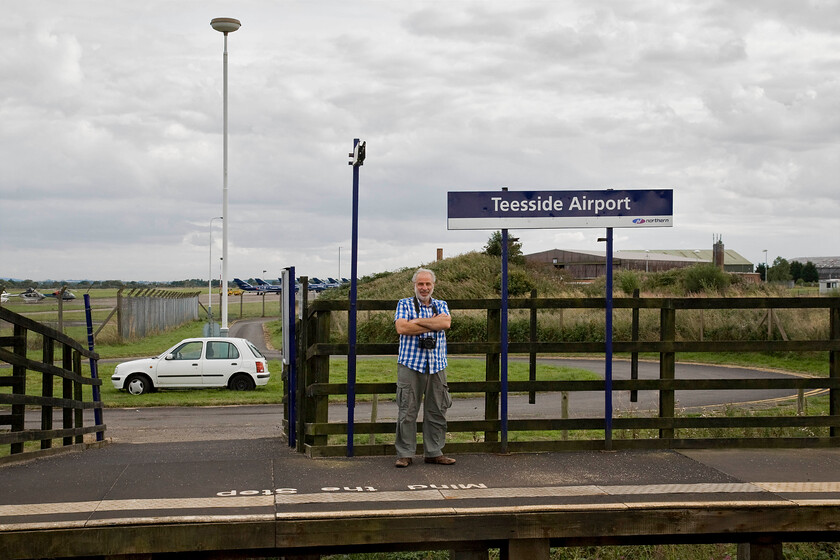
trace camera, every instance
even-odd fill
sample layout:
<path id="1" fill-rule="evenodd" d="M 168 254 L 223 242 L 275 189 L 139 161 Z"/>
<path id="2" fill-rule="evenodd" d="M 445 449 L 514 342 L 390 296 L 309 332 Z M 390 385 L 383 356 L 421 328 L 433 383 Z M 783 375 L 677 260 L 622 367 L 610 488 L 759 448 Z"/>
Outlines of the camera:
<path id="1" fill-rule="evenodd" d="M 420 349 L 431 350 L 436 348 L 436 338 L 427 337 L 425 338 L 418 338 L 418 345 Z"/>

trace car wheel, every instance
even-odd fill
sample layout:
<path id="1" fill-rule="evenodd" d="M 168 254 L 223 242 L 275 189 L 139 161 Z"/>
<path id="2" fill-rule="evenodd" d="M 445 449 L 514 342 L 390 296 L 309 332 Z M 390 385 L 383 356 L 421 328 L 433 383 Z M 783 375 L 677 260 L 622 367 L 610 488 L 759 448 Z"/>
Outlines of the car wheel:
<path id="1" fill-rule="evenodd" d="M 133 395 L 140 395 L 151 392 L 153 387 L 150 379 L 146 376 L 142 374 L 133 374 L 127 378 L 125 385 L 126 390 Z"/>
<path id="2" fill-rule="evenodd" d="M 233 376 L 229 383 L 229 387 L 231 390 L 242 391 L 249 391 L 255 389 L 255 383 L 249 375 L 240 373 Z"/>

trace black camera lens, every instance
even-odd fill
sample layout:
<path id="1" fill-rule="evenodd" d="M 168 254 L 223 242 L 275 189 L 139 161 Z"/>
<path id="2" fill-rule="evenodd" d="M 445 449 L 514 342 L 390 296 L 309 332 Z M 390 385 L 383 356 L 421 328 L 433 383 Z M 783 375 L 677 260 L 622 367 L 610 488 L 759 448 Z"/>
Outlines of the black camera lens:
<path id="1" fill-rule="evenodd" d="M 419 348 L 428 350 L 435 349 L 436 345 L 436 340 L 433 338 L 418 338 L 418 344 Z"/>

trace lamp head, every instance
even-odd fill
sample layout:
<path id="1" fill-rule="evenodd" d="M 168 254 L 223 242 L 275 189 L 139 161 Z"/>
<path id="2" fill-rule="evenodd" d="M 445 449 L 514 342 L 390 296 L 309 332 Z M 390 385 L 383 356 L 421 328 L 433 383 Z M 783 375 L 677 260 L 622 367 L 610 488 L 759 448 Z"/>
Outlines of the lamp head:
<path id="1" fill-rule="evenodd" d="M 215 18 L 211 20 L 211 25 L 214 30 L 224 33 L 225 35 L 231 32 L 234 32 L 240 28 L 241 24 L 239 20 L 232 18 Z"/>

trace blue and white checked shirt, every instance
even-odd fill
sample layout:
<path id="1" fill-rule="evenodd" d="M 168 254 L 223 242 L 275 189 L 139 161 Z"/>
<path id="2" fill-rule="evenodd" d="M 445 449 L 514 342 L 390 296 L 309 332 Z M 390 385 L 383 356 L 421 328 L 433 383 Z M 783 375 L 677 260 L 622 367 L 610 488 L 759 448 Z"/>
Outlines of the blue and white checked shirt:
<path id="1" fill-rule="evenodd" d="M 418 343 L 420 336 L 404 335 L 399 335 L 399 344 L 398 363 L 418 372 L 433 374 L 447 368 L 447 355 L 445 330 L 434 333 L 428 333 L 421 336 L 426 337 L 436 336 L 436 348 L 431 350 L 421 349 Z M 419 318 L 414 303 L 414 297 L 401 299 L 398 303 L 395 315 L 395 320 L 402 318 L 408 320 Z M 438 313 L 450 315 L 449 309 L 445 301 L 436 299 L 431 299 Z M 433 307 L 420 305 L 419 317 L 429 318 L 434 315 Z"/>

